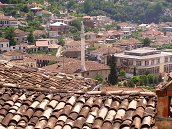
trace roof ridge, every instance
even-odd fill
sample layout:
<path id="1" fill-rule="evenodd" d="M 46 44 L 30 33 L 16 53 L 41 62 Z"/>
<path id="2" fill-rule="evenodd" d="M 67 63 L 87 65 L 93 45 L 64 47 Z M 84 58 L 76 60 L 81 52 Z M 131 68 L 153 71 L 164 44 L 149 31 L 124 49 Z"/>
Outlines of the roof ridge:
<path id="1" fill-rule="evenodd" d="M 37 87 L 21 86 L 17 84 L 7 83 L 0 83 L 0 87 L 11 88 L 19 89 L 24 90 L 39 92 L 57 93 L 72 93 L 76 94 L 91 95 L 108 95 L 106 96 L 111 95 L 130 95 L 134 96 L 138 95 L 147 96 L 153 96 L 151 97 L 155 96 L 156 98 L 156 94 L 153 92 L 145 92 L 141 91 L 143 92 L 135 91 L 127 91 L 123 90 L 115 91 L 84 91 L 80 90 L 76 91 L 60 90 L 54 89 L 41 88 Z"/>

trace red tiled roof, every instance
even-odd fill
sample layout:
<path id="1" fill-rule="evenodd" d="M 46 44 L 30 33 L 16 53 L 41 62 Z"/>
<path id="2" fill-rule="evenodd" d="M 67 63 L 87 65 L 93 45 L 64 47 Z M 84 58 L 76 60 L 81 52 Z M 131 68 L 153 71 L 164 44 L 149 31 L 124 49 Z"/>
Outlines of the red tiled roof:
<path id="1" fill-rule="evenodd" d="M 8 56 L 21 56 L 19 55 L 23 56 L 27 54 L 26 53 L 14 51 L 10 51 L 3 53 L 3 55 Z"/>
<path id="2" fill-rule="evenodd" d="M 6 16 L 0 15 L 0 20 L 7 20 L 12 21 L 16 21 L 16 19 L 14 17 L 10 16 Z"/>
<path id="3" fill-rule="evenodd" d="M 97 48 L 99 49 L 92 51 L 95 53 L 106 54 L 110 54 L 119 53 L 123 51 L 121 48 L 115 47 L 104 47 L 102 48 Z"/>
<path id="4" fill-rule="evenodd" d="M 38 60 L 47 60 L 56 61 L 57 59 L 57 57 L 55 56 L 44 54 L 27 54 L 28 57 Z"/>
<path id="5" fill-rule="evenodd" d="M 62 92 L 54 90 L 52 91 L 48 90 L 34 90 L 31 88 L 26 89 L 15 86 L 11 84 L 2 84 L 0 90 L 0 99 L 1 103 L 0 112 L 0 129 L 11 128 L 17 128 L 24 129 L 22 128 L 37 129 L 63 129 L 106 129 L 127 128 L 125 129 L 138 128 L 136 129 L 144 128 L 155 129 L 155 118 L 157 110 L 156 108 L 157 102 L 157 97 L 153 93 L 149 92 L 127 92 L 123 91 L 103 92 L 98 91 L 82 92 Z"/>
<path id="6" fill-rule="evenodd" d="M 56 64 L 51 65 L 44 67 L 43 68 L 50 72 L 61 72 L 69 74 L 77 73 L 80 72 L 80 64 L 81 66 L 80 60 L 74 59 L 69 60 L 63 59 L 65 60 L 61 62 Z M 85 63 L 86 67 L 86 71 L 102 70 L 110 70 L 109 66 L 105 65 L 106 64 L 101 64 L 94 61 L 86 61 Z"/>
<path id="7" fill-rule="evenodd" d="M 15 32 L 16 36 L 26 36 L 27 35 L 26 32 L 23 31 L 19 29 L 17 29 L 13 32 Z"/>
<path id="8" fill-rule="evenodd" d="M 85 91 L 85 88 L 87 88 L 93 83 L 85 79 L 81 80 L 77 80 L 77 78 L 70 75 L 67 76 L 63 74 L 59 74 L 55 76 L 50 75 L 43 72 L 40 72 L 35 69 L 26 69 L 8 65 L 0 64 L 0 129 L 12 128 L 27 129 L 73 129 L 110 129 L 119 128 L 123 129 L 136 128 L 138 129 L 143 128 L 155 129 L 155 118 L 157 110 L 156 108 L 157 104 L 157 97 L 153 92 L 123 91 L 124 90 L 116 91 Z"/>
<path id="9" fill-rule="evenodd" d="M 144 32 L 142 32 L 142 35 L 155 35 L 153 36 L 161 35 L 163 33 L 159 31 L 154 29 L 150 29 L 152 30 L 148 30 Z"/>
<path id="10" fill-rule="evenodd" d="M 141 42 L 139 40 L 132 38 L 128 39 L 123 39 L 118 41 L 117 44 L 120 45 L 130 45 L 139 44 Z"/>
<path id="11" fill-rule="evenodd" d="M 46 34 L 46 31 L 44 30 L 36 30 L 32 33 L 35 35 L 42 35 Z"/>
<path id="12" fill-rule="evenodd" d="M 17 85 L 24 88 L 31 87 L 36 90 L 41 88 L 42 90 L 44 89 L 55 90 L 72 91 L 76 91 L 80 90 L 84 91 L 90 89 L 95 86 L 97 82 L 91 79 L 85 79 L 81 78 L 81 79 L 71 75 L 62 74 L 58 73 L 54 74 L 53 75 L 45 72 L 46 71 L 41 72 L 37 69 L 29 69 L 21 67 L 12 66 L 10 65 L 0 64 L 0 84 L 5 83 L 12 83 L 13 85 Z"/>
<path id="13" fill-rule="evenodd" d="M 9 40 L 4 38 L 0 38 L 0 42 L 9 42 Z"/>
<path id="14" fill-rule="evenodd" d="M 80 46 L 80 41 L 65 41 L 65 46 Z"/>
<path id="15" fill-rule="evenodd" d="M 48 41 L 36 41 L 36 46 L 38 47 L 42 47 L 47 46 L 47 48 L 49 44 Z"/>

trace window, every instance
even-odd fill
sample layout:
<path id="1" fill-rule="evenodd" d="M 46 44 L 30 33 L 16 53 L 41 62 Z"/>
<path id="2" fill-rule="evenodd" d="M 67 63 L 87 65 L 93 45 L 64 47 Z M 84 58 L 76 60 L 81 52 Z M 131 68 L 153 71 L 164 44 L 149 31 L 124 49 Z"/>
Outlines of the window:
<path id="1" fill-rule="evenodd" d="M 154 62 L 156 61 L 152 60 L 151 61 L 151 65 L 154 65 Z"/>
<path id="2" fill-rule="evenodd" d="M 170 61 L 172 62 L 172 57 L 170 57 Z"/>
<path id="3" fill-rule="evenodd" d="M 168 65 L 164 65 L 164 72 L 168 73 L 169 71 Z"/>
<path id="4" fill-rule="evenodd" d="M 148 66 L 149 65 L 149 61 L 145 61 L 145 66 Z"/>
<path id="5" fill-rule="evenodd" d="M 168 57 L 165 57 L 165 62 L 168 62 Z"/>
<path id="6" fill-rule="evenodd" d="M 141 66 L 141 61 L 136 61 L 136 65 L 138 66 Z"/>
<path id="7" fill-rule="evenodd" d="M 157 64 L 161 63 L 160 62 L 160 59 L 157 59 Z"/>
<path id="8" fill-rule="evenodd" d="M 155 73 L 159 73 L 159 67 L 155 67 Z"/>
<path id="9" fill-rule="evenodd" d="M 128 63 L 129 65 L 133 65 L 133 61 L 131 60 L 129 60 Z"/>

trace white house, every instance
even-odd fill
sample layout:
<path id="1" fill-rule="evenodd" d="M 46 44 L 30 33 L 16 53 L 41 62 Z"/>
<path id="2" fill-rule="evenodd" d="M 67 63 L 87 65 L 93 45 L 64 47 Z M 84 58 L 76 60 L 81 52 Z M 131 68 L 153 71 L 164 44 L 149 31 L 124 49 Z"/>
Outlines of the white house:
<path id="1" fill-rule="evenodd" d="M 10 50 L 9 45 L 9 40 L 8 39 L 0 38 L 0 51 L 3 51 L 1 52 L 5 51 L 9 51 Z"/>
<path id="2" fill-rule="evenodd" d="M 9 26 L 13 27 L 18 28 L 19 23 L 20 22 L 16 20 L 18 19 L 13 18 L 15 17 L 9 16 L 0 15 L 0 27 L 8 27 Z"/>
<path id="3" fill-rule="evenodd" d="M 54 37 L 58 37 L 63 34 L 67 33 L 69 29 L 69 25 L 66 24 L 62 22 L 56 22 L 54 23 L 49 25 L 49 37 L 56 38 Z"/>

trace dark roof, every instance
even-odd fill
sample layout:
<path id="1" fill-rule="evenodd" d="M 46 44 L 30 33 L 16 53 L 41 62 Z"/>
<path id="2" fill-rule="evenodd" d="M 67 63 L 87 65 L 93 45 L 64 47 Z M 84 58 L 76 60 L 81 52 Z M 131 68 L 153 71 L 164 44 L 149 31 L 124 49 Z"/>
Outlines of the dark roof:
<path id="1" fill-rule="evenodd" d="M 24 88 L 29 87 L 31 87 L 35 89 L 49 89 L 54 90 L 54 89 L 66 91 L 76 91 L 80 90 L 85 91 L 89 89 L 91 89 L 97 84 L 96 81 L 92 80 L 93 79 L 79 77 L 65 74 L 61 73 L 57 73 L 53 75 L 44 71 L 41 71 L 37 69 L 12 66 L 10 65 L 0 64 L 0 82 L 3 83 L 8 83 L 19 86 Z"/>
<path id="2" fill-rule="evenodd" d="M 70 92 L 48 91 L 48 89 L 43 91 L 36 91 L 31 88 L 26 89 L 18 87 L 13 87 L 8 84 L 0 85 L 0 102 L 1 100 L 0 109 L 0 129 L 6 129 L 8 126 L 10 129 L 14 128 L 21 129 L 63 129 L 104 129 L 138 129 L 142 128 L 147 129 L 151 129 L 155 128 L 155 117 L 156 113 L 157 97 L 151 92 L 125 91 L 111 91 L 103 92 L 99 91 L 81 92 Z"/>
<path id="3" fill-rule="evenodd" d="M 80 60 L 74 59 L 70 59 L 72 60 L 66 60 L 63 62 L 58 63 L 51 65 L 49 65 L 42 68 L 44 69 L 51 72 L 61 72 L 69 74 L 79 73 L 81 72 L 80 67 L 81 63 Z M 110 70 L 110 67 L 107 65 L 99 63 L 95 61 L 86 61 L 85 63 L 86 71 L 95 71 L 106 70 Z"/>

